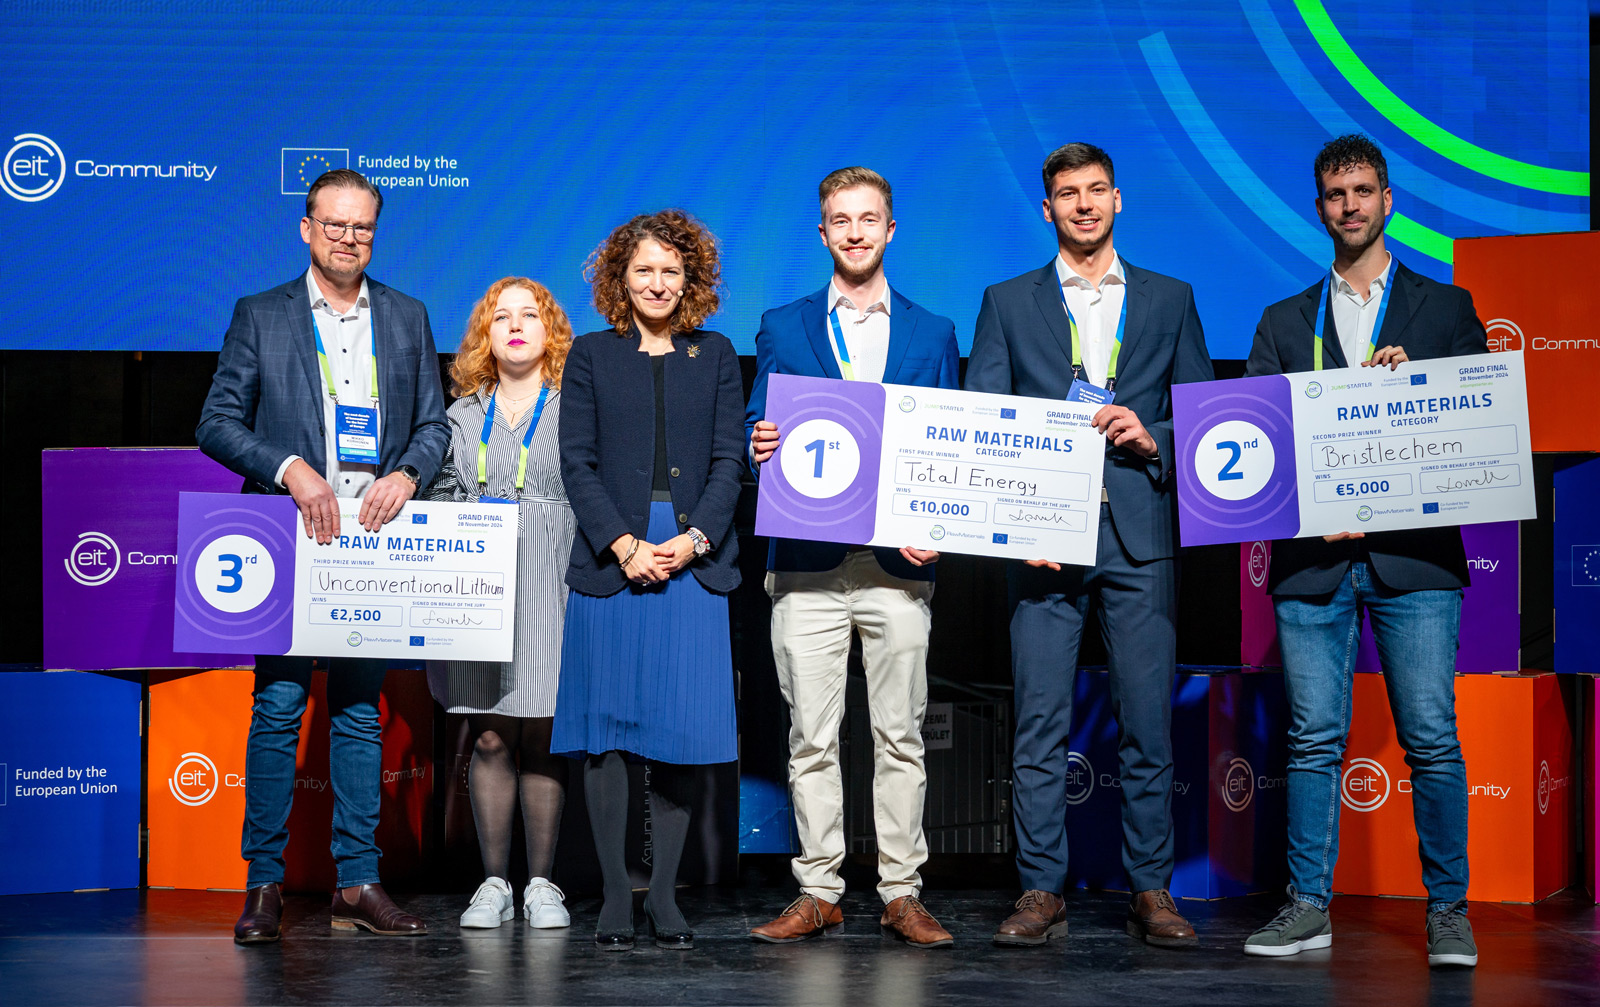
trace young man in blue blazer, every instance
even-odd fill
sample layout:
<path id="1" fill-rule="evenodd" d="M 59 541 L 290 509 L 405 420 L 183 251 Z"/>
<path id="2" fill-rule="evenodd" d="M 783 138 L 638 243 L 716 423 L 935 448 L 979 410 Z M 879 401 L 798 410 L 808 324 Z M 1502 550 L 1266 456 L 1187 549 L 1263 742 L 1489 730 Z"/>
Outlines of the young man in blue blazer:
<path id="1" fill-rule="evenodd" d="M 1063 889 L 1067 880 L 1067 780 L 1074 677 L 1084 622 L 1096 608 L 1109 654 L 1110 701 L 1118 723 L 1124 864 L 1133 893 L 1126 924 L 1129 933 L 1157 946 L 1192 946 L 1197 938 L 1167 892 L 1174 864 L 1170 703 L 1174 675 L 1177 574 L 1171 385 L 1214 377 L 1190 285 L 1120 260 L 1111 237 L 1122 204 L 1109 155 L 1093 145 L 1071 142 L 1050 154 L 1043 165 L 1043 218 L 1054 225 L 1059 253 L 1046 265 L 985 290 L 966 380 L 968 390 L 1067 399 L 1077 379 L 1115 395 L 1092 419 L 1107 439 L 1096 565 L 1086 568 L 1036 561 L 1008 564 L 1015 719 L 1013 797 L 1022 897 L 993 937 L 997 944 L 1030 946 L 1067 936 Z"/>
<path id="2" fill-rule="evenodd" d="M 1276 957 L 1332 945 L 1328 911 L 1337 856 L 1342 757 L 1349 728 L 1355 651 L 1364 609 L 1370 616 L 1397 734 L 1411 769 L 1414 814 L 1427 899 L 1429 965 L 1475 966 L 1478 953 L 1467 918 L 1467 784 L 1454 713 L 1454 679 L 1462 594 L 1470 576 L 1459 527 L 1442 527 L 1364 535 L 1358 532 L 1274 542 L 1267 585 L 1273 597 L 1289 707 L 1288 822 L 1289 901 L 1276 918 L 1246 939 L 1246 954 Z M 1384 230 L 1393 203 L 1384 156 L 1369 137 L 1348 134 L 1327 143 L 1314 161 L 1318 216 L 1333 240 L 1332 267 L 1315 285 L 1264 310 L 1247 364 L 1247 375 L 1293 373 L 1328 368 L 1400 366 L 1406 361 L 1488 352 L 1486 334 L 1467 291 L 1411 272 L 1385 247 Z"/>
<path id="3" fill-rule="evenodd" d="M 358 172 L 342 168 L 322 174 L 311 186 L 299 230 L 312 259 L 307 272 L 278 287 L 237 302 L 195 436 L 204 453 L 246 478 L 245 491 L 291 495 L 301 513 L 306 535 L 325 545 L 341 533 L 338 498 L 362 498 L 357 521 L 370 532 L 389 522 L 438 469 L 449 440 L 437 354 L 424 304 L 366 276 L 382 202 L 381 192 Z M 377 702 L 388 664 L 382 660 L 332 658 L 327 688 L 332 725 L 330 769 L 335 797 L 332 845 L 339 887 L 333 895 L 332 926 L 408 937 L 426 932 L 425 922 L 395 906 L 378 882 L 381 743 Z M 261 655 L 256 658 L 254 702 L 249 735 L 242 854 L 249 863 L 245 907 L 234 929 L 241 946 L 279 940 L 287 822 L 295 787 L 296 748 L 313 672 L 311 657 Z M 339 435 L 339 419 L 353 410 L 378 428 L 376 452 Z"/>
<path id="4" fill-rule="evenodd" d="M 751 930 L 754 939 L 783 944 L 821 935 L 842 923 L 840 868 L 845 852 L 838 738 L 852 631 L 860 632 L 876 758 L 874 790 L 883 928 L 919 949 L 949 946 L 954 941 L 921 904 L 919 868 L 928 856 L 922 821 L 926 781 L 920 732 L 926 705 L 926 660 L 936 552 L 774 539 L 770 545 L 766 587 L 773 601 L 771 632 L 779 684 L 791 712 L 789 780 L 802 852 L 792 862 L 801 893 L 775 920 Z M 835 262 L 832 279 L 822 290 L 764 314 L 757 338 L 758 370 L 747 412 L 752 467 L 756 474 L 775 451 L 782 433 L 765 415 L 768 376 L 776 373 L 948 388 L 958 388 L 959 352 L 951 319 L 932 314 L 887 285 L 882 257 L 895 232 L 890 183 L 871 169 L 850 167 L 831 172 L 819 185 L 821 239 Z"/>

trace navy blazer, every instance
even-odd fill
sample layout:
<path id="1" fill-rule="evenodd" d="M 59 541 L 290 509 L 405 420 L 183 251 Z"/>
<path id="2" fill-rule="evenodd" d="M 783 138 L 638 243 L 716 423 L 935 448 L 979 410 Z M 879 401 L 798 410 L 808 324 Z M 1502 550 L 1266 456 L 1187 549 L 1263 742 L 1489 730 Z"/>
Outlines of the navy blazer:
<path id="1" fill-rule="evenodd" d="M 320 477 L 326 473 L 326 440 L 322 402 L 325 392 L 316 355 L 313 317 L 304 273 L 287 283 L 237 301 L 196 431 L 196 441 L 205 454 L 246 478 L 245 491 L 285 493 L 274 481 L 279 468 L 290 455 L 300 455 Z M 450 437 L 439 374 L 439 362 L 425 306 L 419 301 L 367 277 L 371 322 L 378 367 L 380 421 L 379 472 L 385 475 L 404 464 L 416 468 L 425 487 L 439 468 Z"/>
<path id="2" fill-rule="evenodd" d="M 576 338 L 563 371 L 560 441 L 563 482 L 578 525 L 565 582 L 572 588 L 594 596 L 609 596 L 627 586 L 626 576 L 607 547 L 625 532 L 645 541 L 654 479 L 655 443 L 655 389 L 649 355 L 640 351 L 639 337 L 606 329 Z M 733 522 L 744 462 L 742 428 L 743 389 L 737 355 L 730 341 L 720 333 L 697 330 L 673 336 L 675 351 L 664 356 L 666 442 L 672 503 L 679 532 L 695 526 L 707 536 L 714 549 L 688 566 L 706 588 L 725 593 L 738 586 L 737 543 Z"/>
<path id="3" fill-rule="evenodd" d="M 842 379 L 828 333 L 827 286 L 820 291 L 764 313 L 756 340 L 757 372 L 746 412 L 746 445 L 756 422 L 765 418 L 768 377 L 774 373 Z M 955 389 L 959 387 L 959 351 L 952 320 L 927 311 L 890 287 L 890 337 L 883 382 Z M 812 572 L 831 570 L 841 564 L 849 547 L 845 544 L 773 538 L 769 545 L 768 568 L 775 571 Z M 892 576 L 914 580 L 933 580 L 932 566 L 914 567 L 896 549 L 874 548 L 879 565 Z M 759 465 L 751 467 L 759 480 Z"/>
<path id="4" fill-rule="evenodd" d="M 1459 527 L 1432 528 L 1367 534 L 1363 539 L 1329 543 L 1316 536 L 1274 542 L 1267 585 L 1272 595 L 1331 595 L 1354 559 L 1366 558 L 1379 581 L 1393 590 L 1458 589 L 1468 585 L 1469 573 Z M 1401 345 L 1411 361 L 1488 352 L 1485 329 L 1476 315 L 1469 292 L 1459 287 L 1443 284 L 1409 270 L 1403 264 L 1398 267 L 1377 347 Z M 1257 328 L 1246 369 L 1246 376 L 1311 371 L 1314 365 L 1313 347 L 1320 281 L 1303 292 L 1267 307 Z M 1332 323 L 1331 306 L 1325 318 L 1324 368 L 1342 368 L 1348 365 Z"/>
<path id="5" fill-rule="evenodd" d="M 1107 447 L 1104 480 L 1117 533 L 1130 557 L 1139 562 L 1174 556 L 1177 548 L 1171 384 L 1211 380 L 1214 376 L 1190 284 L 1137 267 L 1121 259 L 1127 285 L 1127 319 L 1118 367 L 1114 404 L 1131 408 L 1157 443 L 1159 460 L 1146 459 L 1124 448 Z M 1073 380 L 1070 333 L 1053 258 L 1042 268 L 986 288 L 965 381 L 968 390 L 1064 400 Z"/>

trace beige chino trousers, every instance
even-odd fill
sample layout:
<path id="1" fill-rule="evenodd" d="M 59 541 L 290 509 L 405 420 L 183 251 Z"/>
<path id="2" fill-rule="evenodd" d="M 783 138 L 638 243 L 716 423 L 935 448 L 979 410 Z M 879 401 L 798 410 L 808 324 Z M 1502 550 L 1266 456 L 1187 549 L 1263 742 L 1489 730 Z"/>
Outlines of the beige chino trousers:
<path id="1" fill-rule="evenodd" d="M 801 851 L 792 863 L 801 891 L 836 904 L 845 892 L 839 872 L 845 853 L 843 791 L 839 758 L 839 743 L 851 633 L 860 632 L 874 754 L 874 809 L 880 879 L 877 889 L 884 902 L 921 892 L 918 870 L 928 857 L 922 822 L 926 783 L 921 729 L 927 701 L 926 667 L 933 583 L 900 579 L 885 572 L 869 550 L 851 550 L 838 568 L 821 572 L 769 572 L 765 584 L 773 602 L 772 638 L 779 685 L 791 712 L 789 781 Z"/>

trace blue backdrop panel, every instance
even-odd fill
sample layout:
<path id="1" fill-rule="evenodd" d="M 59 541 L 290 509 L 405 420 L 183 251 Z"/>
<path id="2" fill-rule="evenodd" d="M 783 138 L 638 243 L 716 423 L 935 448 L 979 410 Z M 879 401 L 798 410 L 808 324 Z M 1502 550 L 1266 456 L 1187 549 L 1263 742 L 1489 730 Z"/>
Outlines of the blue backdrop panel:
<path id="1" fill-rule="evenodd" d="M 1595 502 L 1600 499 L 1600 459 L 1593 459 L 1554 473 L 1554 623 L 1555 671 L 1565 673 L 1600 674 L 1600 511 Z"/>
<path id="2" fill-rule="evenodd" d="M 139 840 L 141 796 L 140 685 L 90 672 L 0 672 L 0 777 L 4 777 L 4 792 L 0 794 L 0 894 L 136 887 L 139 882 Z"/>
<path id="3" fill-rule="evenodd" d="M 714 323 L 749 354 L 761 311 L 822 286 L 830 265 L 817 237 L 816 183 L 829 169 L 861 162 L 893 181 L 899 229 L 890 256 L 890 281 L 955 322 L 965 353 L 984 286 L 1046 262 L 1055 242 L 1040 213 L 1042 157 L 1064 141 L 1090 139 L 1112 152 L 1125 202 L 1116 244 L 1132 261 L 1194 282 L 1213 357 L 1244 358 L 1263 306 L 1309 285 L 1328 262 L 1328 241 L 1313 217 L 1312 155 L 1328 136 L 1360 128 L 1388 150 L 1397 211 L 1390 232 L 1408 266 L 1448 279 L 1453 237 L 1588 228 L 1588 18 L 1584 0 L 1167 0 L 1059 4 L 893 0 L 877 3 L 739 4 L 693 0 L 536 5 L 484 2 L 154 2 L 0 5 L 0 239 L 7 250 L 0 348 L 216 349 L 235 298 L 286 280 L 306 264 L 296 225 L 308 180 L 330 165 L 362 169 L 388 191 L 372 273 L 429 304 L 441 348 L 454 348 L 473 299 L 501 274 L 529 274 L 549 284 L 581 330 L 598 326 L 581 273 L 587 253 L 631 214 L 676 203 L 701 216 L 724 241 L 727 300 Z M 93 328 L 78 324 L 86 303 L 97 305 Z"/>

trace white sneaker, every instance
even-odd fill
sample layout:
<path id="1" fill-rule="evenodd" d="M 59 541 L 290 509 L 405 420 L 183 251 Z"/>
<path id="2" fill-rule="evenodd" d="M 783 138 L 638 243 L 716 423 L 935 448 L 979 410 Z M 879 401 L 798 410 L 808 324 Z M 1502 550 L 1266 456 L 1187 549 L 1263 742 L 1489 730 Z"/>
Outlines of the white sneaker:
<path id="1" fill-rule="evenodd" d="M 511 887 L 506 881 L 497 877 L 492 877 L 485 880 L 476 891 L 468 908 L 460 917 L 460 926 L 464 928 L 498 928 L 502 922 L 511 919 L 514 913 L 514 906 Z"/>
<path id="2" fill-rule="evenodd" d="M 570 926 L 570 916 L 563 903 L 564 893 L 546 879 L 537 877 L 530 880 L 523 893 L 523 914 L 532 927 L 543 929 L 564 928 Z"/>

